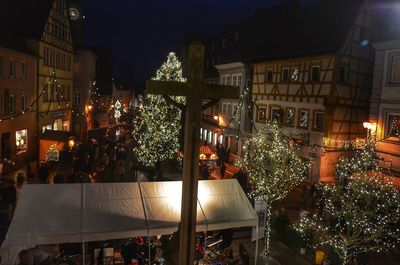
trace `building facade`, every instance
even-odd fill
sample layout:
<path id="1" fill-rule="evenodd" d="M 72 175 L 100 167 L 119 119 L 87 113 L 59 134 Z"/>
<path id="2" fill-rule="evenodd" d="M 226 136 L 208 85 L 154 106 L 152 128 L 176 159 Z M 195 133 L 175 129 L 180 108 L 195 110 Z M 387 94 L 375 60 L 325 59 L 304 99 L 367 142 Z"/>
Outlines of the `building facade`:
<path id="1" fill-rule="evenodd" d="M 69 13 L 67 1 L 63 0 L 55 0 L 50 3 L 48 11 L 48 16 L 45 20 L 45 25 L 39 39 L 31 39 L 29 43 L 32 49 L 40 55 L 38 66 L 38 81 L 39 89 L 44 89 L 44 92 L 39 102 L 38 113 L 39 111 L 39 128 L 43 133 L 46 129 L 68 131 L 71 129 L 71 117 L 73 81 L 73 75 L 74 57 L 70 25 Z"/>
<path id="2" fill-rule="evenodd" d="M 378 157 L 381 158 L 381 165 L 395 175 L 400 176 L 400 40 L 393 40 L 377 42 L 373 44 L 375 50 L 375 62 L 374 73 L 373 90 L 371 98 L 371 106 L 369 120 L 372 125 L 371 129 L 372 137 L 375 137 L 377 153 Z"/>
<path id="3" fill-rule="evenodd" d="M 0 107 L 1 157 L 1 170 L 3 175 L 22 167 L 28 163 L 36 159 L 37 149 L 38 144 L 37 139 L 37 127 L 36 106 L 35 101 L 36 97 L 37 69 L 37 57 L 26 48 L 22 50 L 0 46 Z"/>
<path id="4" fill-rule="evenodd" d="M 342 38 L 338 41 L 337 36 L 329 42 L 325 43 L 329 38 L 326 32 L 318 30 L 314 31 L 315 38 L 324 41 L 307 43 L 307 39 L 302 36 L 302 41 L 299 46 L 282 43 L 282 46 L 270 46 L 270 52 L 264 55 L 253 64 L 252 87 L 252 95 L 257 105 L 253 118 L 257 128 L 261 128 L 267 120 L 280 123 L 286 136 L 299 144 L 301 153 L 304 159 L 311 162 L 309 177 L 315 181 L 333 181 L 336 161 L 341 156 L 361 146 L 366 134 L 363 124 L 368 118 L 369 98 L 371 93 L 373 61 L 373 50 L 366 40 L 370 39 L 372 35 L 372 13 L 369 1 L 354 1 L 353 5 L 339 3 L 342 1 L 326 1 L 307 10 L 306 8 L 301 11 L 306 18 L 307 12 L 319 14 L 321 20 L 317 23 L 327 26 L 322 30 L 328 30 L 330 25 L 335 23 L 329 20 L 335 13 L 340 11 L 342 24 L 347 20 L 348 26 L 343 28 Z M 303 30 L 302 26 L 311 25 L 307 19 L 300 18 L 297 22 L 298 27 Z M 289 28 L 286 34 L 292 33 Z M 296 10 L 291 11 L 298 15 Z M 343 8 L 347 10 L 344 14 Z M 353 9 L 353 13 L 348 11 Z"/>
<path id="5" fill-rule="evenodd" d="M 72 119 L 72 129 L 75 133 L 80 141 L 86 141 L 87 131 L 93 128 L 93 122 L 94 104 L 93 100 L 98 97 L 94 94 L 96 93 L 96 55 L 88 49 L 79 49 L 75 52 L 74 59 L 74 78 L 73 97 L 72 104 L 73 108 Z"/>

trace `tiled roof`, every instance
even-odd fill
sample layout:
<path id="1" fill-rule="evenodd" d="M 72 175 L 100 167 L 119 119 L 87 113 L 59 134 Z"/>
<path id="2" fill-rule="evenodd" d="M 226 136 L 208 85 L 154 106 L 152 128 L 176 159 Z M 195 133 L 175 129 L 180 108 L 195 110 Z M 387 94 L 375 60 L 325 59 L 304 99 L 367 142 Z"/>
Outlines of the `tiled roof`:
<path id="1" fill-rule="evenodd" d="M 349 33 L 364 0 L 321 0 L 316 4 L 305 6 L 301 6 L 296 0 L 292 0 L 283 4 L 264 9 L 237 26 L 232 28 L 217 41 L 221 42 L 222 37 L 226 39 L 224 48 L 219 44 L 216 52 L 217 64 L 229 63 L 235 61 L 250 62 L 254 62 L 273 59 L 280 59 L 323 54 L 335 52 L 344 44 L 345 39 Z"/>

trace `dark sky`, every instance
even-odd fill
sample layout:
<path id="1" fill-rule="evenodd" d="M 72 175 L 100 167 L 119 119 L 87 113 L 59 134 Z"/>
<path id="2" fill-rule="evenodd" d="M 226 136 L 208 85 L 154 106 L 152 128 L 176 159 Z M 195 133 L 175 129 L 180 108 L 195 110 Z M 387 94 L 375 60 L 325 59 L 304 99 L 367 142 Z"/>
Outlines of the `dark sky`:
<path id="1" fill-rule="evenodd" d="M 239 22 L 260 8 L 279 3 L 285 0 L 151 0 L 147 1 L 131 0 L 85 0 L 84 43 L 92 45 L 104 45 L 112 47 L 114 52 L 114 71 L 116 77 L 121 77 L 128 68 L 132 69 L 135 85 L 145 84 L 145 80 L 153 76 L 155 72 L 169 51 L 178 51 L 186 37 L 193 33 L 202 32 L 214 36 L 229 26 Z M 309 2 L 314 0 L 304 0 Z"/>

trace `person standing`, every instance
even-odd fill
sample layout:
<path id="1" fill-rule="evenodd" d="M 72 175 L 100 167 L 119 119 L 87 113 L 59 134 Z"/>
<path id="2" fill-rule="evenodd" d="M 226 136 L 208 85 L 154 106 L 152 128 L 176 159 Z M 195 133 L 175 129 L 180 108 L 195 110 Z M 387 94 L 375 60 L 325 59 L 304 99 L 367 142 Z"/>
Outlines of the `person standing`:
<path id="1" fill-rule="evenodd" d="M 39 168 L 39 179 L 41 184 L 46 184 L 49 176 L 49 169 L 48 171 L 47 167 L 45 163 L 42 163 Z"/>

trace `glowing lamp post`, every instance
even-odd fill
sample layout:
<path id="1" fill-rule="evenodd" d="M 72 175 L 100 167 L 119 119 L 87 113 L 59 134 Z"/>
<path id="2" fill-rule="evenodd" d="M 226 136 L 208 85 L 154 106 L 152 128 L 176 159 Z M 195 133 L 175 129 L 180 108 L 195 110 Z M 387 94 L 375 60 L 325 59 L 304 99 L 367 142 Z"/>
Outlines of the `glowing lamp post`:
<path id="1" fill-rule="evenodd" d="M 68 141 L 68 146 L 71 151 L 74 147 L 75 145 L 75 142 L 73 138 L 70 138 Z"/>

